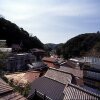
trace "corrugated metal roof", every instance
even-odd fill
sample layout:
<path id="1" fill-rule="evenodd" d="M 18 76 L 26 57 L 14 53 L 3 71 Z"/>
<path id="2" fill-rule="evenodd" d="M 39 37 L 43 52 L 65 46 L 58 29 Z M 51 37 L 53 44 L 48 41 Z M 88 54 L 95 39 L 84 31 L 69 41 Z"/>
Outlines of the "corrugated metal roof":
<path id="1" fill-rule="evenodd" d="M 46 72 L 45 77 L 47 77 L 51 79 L 55 80 L 64 84 L 72 83 L 71 82 L 72 78 L 70 74 L 65 73 L 59 70 L 52 68 L 51 68 Z"/>
<path id="2" fill-rule="evenodd" d="M 34 95 L 35 89 L 41 93 L 44 94 L 53 100 L 62 100 L 63 98 L 63 91 L 65 87 L 65 85 L 59 82 L 53 80 L 46 77 L 41 77 L 39 78 L 33 82 L 31 88 L 30 95 L 30 97 L 33 93 Z"/>
<path id="3" fill-rule="evenodd" d="M 83 78 L 83 71 L 79 69 L 75 69 L 67 67 L 61 66 L 60 66 L 59 70 L 72 74 L 77 77 Z"/>
<path id="4" fill-rule="evenodd" d="M 64 92 L 65 95 L 63 100 L 100 100 L 100 96 L 99 96 L 84 89 L 75 85 L 69 84 L 69 85 L 65 87 Z"/>

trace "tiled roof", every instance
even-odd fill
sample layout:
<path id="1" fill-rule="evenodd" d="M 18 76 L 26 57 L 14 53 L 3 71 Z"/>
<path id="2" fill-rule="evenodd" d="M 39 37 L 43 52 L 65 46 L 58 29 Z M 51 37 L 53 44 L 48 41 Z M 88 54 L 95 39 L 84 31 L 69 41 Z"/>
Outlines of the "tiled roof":
<path id="1" fill-rule="evenodd" d="M 47 65 L 42 62 L 36 62 L 32 63 L 33 68 L 42 67 L 47 67 L 45 66 Z"/>
<path id="2" fill-rule="evenodd" d="M 56 60 L 58 59 L 49 57 L 45 57 L 41 60 L 54 63 L 58 61 Z"/>
<path id="3" fill-rule="evenodd" d="M 0 94 L 2 94 L 6 93 L 10 91 L 13 91 L 13 88 L 12 88 L 7 84 L 0 78 Z"/>
<path id="4" fill-rule="evenodd" d="M 60 70 L 64 72 L 69 73 L 77 77 L 83 78 L 83 71 L 79 69 L 75 69 L 67 67 L 61 66 L 60 66 L 59 70 Z"/>
<path id="5" fill-rule="evenodd" d="M 32 97 L 32 94 L 33 96 L 36 88 L 37 94 L 38 92 L 40 96 L 42 93 L 42 98 L 44 94 L 45 95 L 51 100 L 100 100 L 100 96 L 89 91 L 78 86 L 71 84 L 68 79 L 72 78 L 70 77 L 71 75 L 65 73 L 67 72 L 60 71 L 57 69 L 50 68 L 45 75 L 46 76 L 36 79 L 32 84 L 31 89 L 29 97 Z"/>
<path id="6" fill-rule="evenodd" d="M 47 70 L 48 67 L 45 63 L 41 62 L 34 62 L 34 64 L 33 62 L 31 66 L 31 64 L 27 64 L 27 66 L 31 69 L 37 70 L 41 70 L 46 68 Z"/>
<path id="7" fill-rule="evenodd" d="M 16 92 L 14 92 L 12 87 L 11 87 L 0 78 L 0 100 L 27 100 L 27 99 L 23 97 L 23 96 Z"/>
<path id="8" fill-rule="evenodd" d="M 35 89 L 41 93 L 46 95 L 48 97 L 52 99 L 53 100 L 62 100 L 63 98 L 63 91 L 65 87 L 65 85 L 59 82 L 53 80 L 46 77 L 41 77 L 39 78 L 33 82 L 31 87 L 30 96 L 34 94 L 35 90 Z"/>
<path id="9" fill-rule="evenodd" d="M 16 92 L 10 92 L 4 95 L 0 96 L 0 100 L 27 100 L 27 99 L 23 97 L 23 96 Z"/>
<path id="10" fill-rule="evenodd" d="M 55 80 L 64 84 L 71 83 L 72 78 L 71 75 L 63 72 L 54 68 L 48 68 L 50 69 L 46 72 L 45 77 L 47 77 L 51 79 Z"/>
<path id="11" fill-rule="evenodd" d="M 75 68 L 76 66 L 77 65 L 73 62 L 69 61 L 66 61 L 60 64 L 62 67 L 63 65 L 67 67 Z"/>
<path id="12" fill-rule="evenodd" d="M 62 100 L 100 100 L 100 96 L 90 92 L 82 88 L 72 84 L 68 84 L 70 85 L 66 85 L 66 86 L 63 93 L 65 94 L 64 99 Z"/>

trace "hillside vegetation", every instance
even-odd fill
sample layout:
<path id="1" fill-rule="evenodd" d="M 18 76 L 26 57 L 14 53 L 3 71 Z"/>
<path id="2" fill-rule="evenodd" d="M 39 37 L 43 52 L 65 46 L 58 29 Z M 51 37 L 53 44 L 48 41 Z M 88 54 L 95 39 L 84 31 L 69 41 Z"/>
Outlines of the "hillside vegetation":
<path id="1" fill-rule="evenodd" d="M 19 44 L 20 46 L 20 43 L 22 48 L 25 52 L 26 51 L 32 48 L 42 48 L 43 49 L 44 48 L 44 44 L 35 36 L 34 37 L 29 35 L 29 33 L 22 28 L 19 28 L 16 24 L 9 21 L 2 17 L 0 17 L 0 39 L 3 40 L 7 40 L 7 46 L 9 47 L 13 44 Z"/>
<path id="2" fill-rule="evenodd" d="M 63 52 L 62 53 L 64 57 L 64 58 L 77 57 L 87 55 L 98 55 L 100 52 L 100 32 L 99 31 L 96 33 L 87 33 L 79 35 L 69 40 L 64 44 L 62 48 Z"/>

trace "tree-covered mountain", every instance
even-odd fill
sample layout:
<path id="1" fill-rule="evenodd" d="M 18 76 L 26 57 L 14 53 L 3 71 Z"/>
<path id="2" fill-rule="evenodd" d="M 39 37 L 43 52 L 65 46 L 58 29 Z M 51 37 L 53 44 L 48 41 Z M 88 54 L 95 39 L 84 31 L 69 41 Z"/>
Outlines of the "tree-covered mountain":
<path id="1" fill-rule="evenodd" d="M 26 51 L 32 48 L 39 48 L 43 49 L 44 48 L 44 44 L 35 36 L 33 37 L 29 35 L 29 33 L 22 28 L 19 28 L 16 24 L 9 21 L 2 17 L 0 17 L 0 39 L 7 40 L 7 46 L 9 47 L 13 44 L 21 44 L 23 50 L 27 50 Z"/>
<path id="2" fill-rule="evenodd" d="M 87 33 L 79 35 L 69 40 L 64 44 L 62 48 L 63 52 L 62 55 L 63 53 L 64 58 L 77 57 L 75 56 L 79 57 L 77 56 L 91 55 L 95 55 L 100 54 L 100 32 L 99 31 L 96 33 Z"/>
<path id="3" fill-rule="evenodd" d="M 49 43 L 45 44 L 45 49 L 49 51 L 54 50 L 56 48 L 57 44 L 52 43 Z"/>

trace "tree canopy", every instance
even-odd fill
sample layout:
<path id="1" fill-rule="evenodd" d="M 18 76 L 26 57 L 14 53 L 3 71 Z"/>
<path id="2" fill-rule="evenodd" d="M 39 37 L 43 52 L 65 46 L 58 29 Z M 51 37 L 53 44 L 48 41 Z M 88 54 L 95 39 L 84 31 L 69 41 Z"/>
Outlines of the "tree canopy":
<path id="1" fill-rule="evenodd" d="M 32 48 L 39 48 L 43 49 L 44 48 L 44 44 L 35 36 L 30 36 L 28 32 L 22 28 L 18 27 L 16 24 L 11 22 L 7 20 L 1 16 L 0 17 L 0 39 L 8 41 L 7 42 L 7 46 L 9 47 L 13 44 L 22 44 L 23 51 L 24 50 L 28 50 Z"/>
<path id="2" fill-rule="evenodd" d="M 66 59 L 73 57 L 78 57 L 90 55 L 100 55 L 100 33 L 98 30 L 97 33 L 89 33 L 81 34 L 72 38 L 65 43 L 61 44 L 63 43 L 59 44 L 57 44 L 54 49 L 56 50 L 56 54 L 59 56 L 60 56 L 64 55 L 62 56 Z"/>

